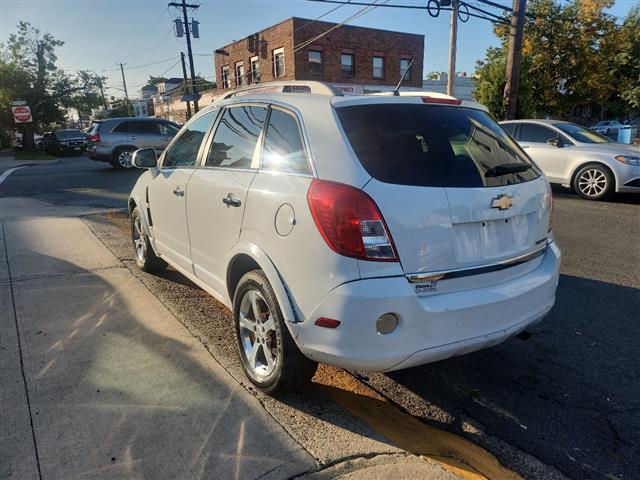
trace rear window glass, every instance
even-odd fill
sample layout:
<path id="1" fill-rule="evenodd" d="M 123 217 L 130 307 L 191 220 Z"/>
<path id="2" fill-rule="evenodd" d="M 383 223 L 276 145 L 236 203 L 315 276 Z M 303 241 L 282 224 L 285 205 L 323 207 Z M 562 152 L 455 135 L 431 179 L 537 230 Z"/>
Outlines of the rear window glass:
<path id="1" fill-rule="evenodd" d="M 440 187 L 486 187 L 518 183 L 534 179 L 540 175 L 539 171 L 526 157 L 511 137 L 483 111 L 459 107 L 407 104 L 372 104 L 336 108 L 337 114 L 349 141 L 362 165 L 371 176 L 382 182 L 405 185 Z"/>
<path id="2" fill-rule="evenodd" d="M 94 122 L 91 126 L 89 132 L 89 133 L 93 134 L 98 133 L 102 124 L 101 122 Z"/>

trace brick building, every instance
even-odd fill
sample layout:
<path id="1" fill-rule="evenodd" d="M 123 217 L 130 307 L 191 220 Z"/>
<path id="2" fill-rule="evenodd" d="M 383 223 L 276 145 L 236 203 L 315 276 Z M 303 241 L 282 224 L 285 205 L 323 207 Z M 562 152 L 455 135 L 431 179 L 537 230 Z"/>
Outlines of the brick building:
<path id="1" fill-rule="evenodd" d="M 316 40 L 311 41 L 337 24 L 294 17 L 217 50 L 214 58 L 219 91 L 259 82 L 262 83 L 277 80 L 318 80 L 335 84 L 346 90 L 350 90 L 349 85 L 364 86 L 353 89 L 382 89 L 386 86 L 395 86 L 412 58 L 416 58 L 404 84 L 409 87 L 422 87 L 424 36 L 420 35 L 346 25 L 341 26 Z"/>

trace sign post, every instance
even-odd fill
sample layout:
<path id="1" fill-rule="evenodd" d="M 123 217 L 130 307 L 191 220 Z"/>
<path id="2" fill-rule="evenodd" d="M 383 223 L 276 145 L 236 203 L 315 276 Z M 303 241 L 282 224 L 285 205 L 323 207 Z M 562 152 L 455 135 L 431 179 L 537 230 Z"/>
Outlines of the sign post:
<path id="1" fill-rule="evenodd" d="M 12 111 L 15 124 L 23 124 L 23 130 L 22 145 L 23 149 L 30 151 L 34 151 L 33 144 L 33 131 L 32 124 L 33 120 L 31 111 L 29 106 L 27 106 L 25 101 L 20 100 L 12 102 Z"/>

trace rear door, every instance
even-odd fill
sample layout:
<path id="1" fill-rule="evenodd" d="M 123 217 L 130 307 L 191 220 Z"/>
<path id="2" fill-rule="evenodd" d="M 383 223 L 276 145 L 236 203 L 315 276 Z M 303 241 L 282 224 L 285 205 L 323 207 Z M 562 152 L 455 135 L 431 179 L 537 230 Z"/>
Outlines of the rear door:
<path id="1" fill-rule="evenodd" d="M 377 203 L 388 226 L 405 273 L 429 272 L 465 268 L 495 263 L 532 250 L 546 238 L 549 212 L 548 188 L 544 179 L 509 136 L 482 111 L 452 106 L 387 103 L 341 107 L 337 108 L 339 118 L 357 157 L 373 178 L 364 189 Z"/>
<path id="2" fill-rule="evenodd" d="M 258 167 L 258 148 L 267 112 L 266 105 L 248 104 L 228 106 L 221 112 L 212 138 L 208 143 L 201 168 L 196 171 L 189 181 L 187 217 L 190 229 L 191 249 L 195 274 L 225 298 L 226 294 L 226 264 L 230 250 L 238 241 L 247 199 L 247 193 Z"/>
<path id="3" fill-rule="evenodd" d="M 564 177 L 564 172 L 566 167 L 567 151 L 562 136 L 552 129 L 539 124 L 529 123 L 521 123 L 518 132 L 517 138 L 519 143 L 542 170 L 549 179 L 554 182 L 560 182 Z M 551 139 L 555 139 L 562 142 L 559 146 L 551 145 L 546 142 Z"/>
<path id="4" fill-rule="evenodd" d="M 128 130 L 130 134 L 130 142 L 139 148 L 153 148 L 160 154 L 166 145 L 162 145 L 160 131 L 158 122 L 149 120 L 140 120 L 138 121 L 131 121 Z"/>
<path id="5" fill-rule="evenodd" d="M 162 255 L 167 257 L 175 264 L 189 272 L 193 272 L 186 212 L 187 194 L 187 184 L 196 167 L 202 145 L 207 133 L 211 126 L 215 117 L 215 112 L 207 112 L 192 122 L 183 129 L 176 140 L 167 150 L 161 159 L 161 165 L 158 172 L 149 186 L 150 222 L 152 226 L 156 247 Z"/>

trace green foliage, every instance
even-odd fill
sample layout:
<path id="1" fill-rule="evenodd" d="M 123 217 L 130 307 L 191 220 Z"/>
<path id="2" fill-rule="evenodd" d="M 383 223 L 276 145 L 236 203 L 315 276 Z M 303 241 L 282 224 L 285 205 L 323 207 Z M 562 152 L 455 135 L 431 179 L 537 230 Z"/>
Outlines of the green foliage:
<path id="1" fill-rule="evenodd" d="M 558 3 L 554 0 L 530 0 L 527 11 L 532 15 L 526 19 L 524 32 L 518 103 L 518 117 L 543 116 L 566 117 L 575 114 L 580 108 L 589 107 L 603 116 L 624 117 L 640 107 L 640 7 L 633 8 L 622 24 L 618 24 L 604 11 L 613 4 L 613 0 L 578 0 L 567 5 Z M 484 60 L 477 62 L 476 94 L 479 101 L 486 104 L 494 115 L 501 116 L 509 26 L 500 25 L 494 30 L 501 41 L 501 47 L 488 49 Z"/>
<path id="2" fill-rule="evenodd" d="M 27 22 L 18 22 L 16 33 L 10 35 L 6 45 L 0 45 L 0 129 L 5 130 L 14 128 L 11 110 L 11 102 L 15 100 L 25 100 L 30 107 L 33 115 L 35 130 L 64 120 L 66 112 L 71 108 L 85 112 L 102 103 L 97 87 L 104 78 L 87 71 L 80 71 L 75 75 L 69 75 L 55 64 L 58 59 L 56 50 L 65 43 L 56 39 L 49 33 L 43 33 Z"/>

